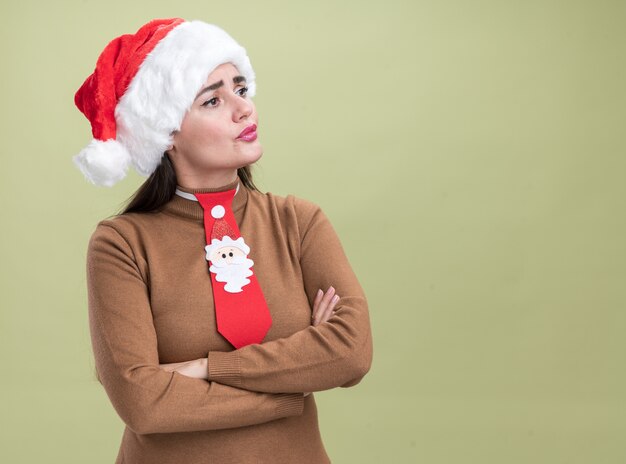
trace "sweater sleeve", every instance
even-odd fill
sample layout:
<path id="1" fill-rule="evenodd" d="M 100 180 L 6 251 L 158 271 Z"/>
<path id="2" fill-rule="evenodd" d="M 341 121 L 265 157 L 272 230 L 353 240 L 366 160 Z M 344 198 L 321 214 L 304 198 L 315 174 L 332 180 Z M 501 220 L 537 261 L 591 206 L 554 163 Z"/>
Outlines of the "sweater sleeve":
<path id="1" fill-rule="evenodd" d="M 130 429 L 140 434 L 195 431 L 238 427 L 261 423 L 302 413 L 304 402 L 303 395 L 259 393 L 200 379 L 188 377 L 177 372 L 169 372 L 159 367 L 156 335 L 149 300 L 149 289 L 138 267 L 131 247 L 113 226 L 100 223 L 91 237 L 87 255 L 87 277 L 90 332 L 98 377 L 119 416 Z"/>
<path id="2" fill-rule="evenodd" d="M 300 263 L 304 286 L 311 308 L 318 289 L 326 290 L 332 284 L 340 298 L 335 307 L 336 313 L 327 322 L 301 330 L 287 337 L 259 344 L 249 345 L 234 351 L 226 352 L 211 351 L 208 355 L 208 378 L 228 385 L 260 392 L 286 392 L 319 391 L 341 386 L 346 387 L 357 384 L 370 369 L 373 350 L 367 300 L 334 229 L 320 207 L 311 202 L 293 197 L 298 218 L 300 241 Z"/>

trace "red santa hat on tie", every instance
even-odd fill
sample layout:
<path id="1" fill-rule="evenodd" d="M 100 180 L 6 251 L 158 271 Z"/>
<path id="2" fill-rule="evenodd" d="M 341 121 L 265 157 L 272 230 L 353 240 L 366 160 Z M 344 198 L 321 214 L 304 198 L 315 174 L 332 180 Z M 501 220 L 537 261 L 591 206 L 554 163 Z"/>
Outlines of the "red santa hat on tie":
<path id="1" fill-rule="evenodd" d="M 125 177 L 129 164 L 142 175 L 149 176 L 159 165 L 165 151 L 171 146 L 172 132 L 179 130 L 185 114 L 210 73 L 220 64 L 231 62 L 246 79 L 247 96 L 255 96 L 255 75 L 245 49 L 221 28 L 201 21 L 188 21 L 178 18 L 153 20 L 143 26 L 134 34 L 126 34 L 112 40 L 99 56 L 95 69 L 75 94 L 75 104 L 91 123 L 93 141 L 72 159 L 88 180 L 97 185 L 111 186 Z"/>
<path id="2" fill-rule="evenodd" d="M 250 252 L 250 248 L 244 241 L 243 237 L 238 237 L 235 241 L 234 239 L 238 234 L 235 233 L 232 228 L 224 218 L 225 212 L 225 208 L 220 205 L 216 205 L 211 210 L 211 215 L 215 220 L 211 233 L 211 244 L 205 247 L 206 253 L 206 259 L 209 260 L 214 251 L 224 247 L 234 247 L 239 249 L 247 256 Z"/>

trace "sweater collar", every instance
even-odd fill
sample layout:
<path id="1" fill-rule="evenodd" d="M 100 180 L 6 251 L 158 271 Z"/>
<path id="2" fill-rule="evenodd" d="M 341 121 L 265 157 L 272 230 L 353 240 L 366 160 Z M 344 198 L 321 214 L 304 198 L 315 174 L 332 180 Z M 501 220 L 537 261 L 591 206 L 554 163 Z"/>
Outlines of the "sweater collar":
<path id="1" fill-rule="evenodd" d="M 204 210 L 197 200 L 188 199 L 176 193 L 171 200 L 164 206 L 164 211 L 168 212 L 175 215 L 191 219 L 202 221 L 204 216 Z M 238 176 L 234 181 L 219 187 L 211 188 L 199 188 L 193 189 L 177 186 L 177 189 L 184 194 L 206 193 L 226 191 L 236 189 L 239 184 L 238 190 L 233 198 L 232 207 L 233 213 L 235 213 L 244 207 L 247 202 L 248 193 L 246 188 Z"/>

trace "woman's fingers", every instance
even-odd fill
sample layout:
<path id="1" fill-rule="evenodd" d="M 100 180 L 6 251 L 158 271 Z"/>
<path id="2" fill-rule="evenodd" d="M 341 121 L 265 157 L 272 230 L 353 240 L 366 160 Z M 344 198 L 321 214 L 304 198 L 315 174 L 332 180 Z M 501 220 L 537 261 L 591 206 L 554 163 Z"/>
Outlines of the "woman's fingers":
<path id="1" fill-rule="evenodd" d="M 334 296 L 331 301 L 331 302 L 328 306 L 321 319 L 321 322 L 324 322 L 331 318 L 334 313 L 334 309 L 340 298 L 339 295 L 334 295 Z"/>
<path id="2" fill-rule="evenodd" d="M 313 313 L 312 311 L 313 316 L 314 316 L 318 309 L 318 307 L 321 301 L 324 294 L 324 292 L 320 289 L 319 289 L 316 295 L 313 305 Z"/>
<path id="3" fill-rule="evenodd" d="M 320 288 L 317 293 L 313 304 L 313 308 L 311 318 L 311 324 L 313 324 L 319 309 L 319 305 L 321 301 L 324 294 L 322 290 Z"/>
<path id="4" fill-rule="evenodd" d="M 176 363 L 171 363 L 159 364 L 159 367 L 167 371 L 171 372 L 178 369 L 179 368 L 184 364 L 183 362 L 180 362 Z"/>
<path id="5" fill-rule="evenodd" d="M 339 298 L 335 298 L 335 289 L 331 286 L 324 295 L 320 297 L 320 290 L 316 296 L 316 299 L 312 316 L 312 324 L 315 326 L 327 320 L 331 317 L 333 309 Z"/>
<path id="6" fill-rule="evenodd" d="M 313 316 L 313 325 L 317 325 L 321 323 L 321 319 L 327 307 L 335 293 L 335 289 L 331 286 L 323 296 Z"/>
<path id="7" fill-rule="evenodd" d="M 168 372 L 179 372 L 177 373 L 190 377 L 207 379 L 207 358 L 200 358 L 195 360 L 175 363 L 159 364 L 161 368 Z"/>

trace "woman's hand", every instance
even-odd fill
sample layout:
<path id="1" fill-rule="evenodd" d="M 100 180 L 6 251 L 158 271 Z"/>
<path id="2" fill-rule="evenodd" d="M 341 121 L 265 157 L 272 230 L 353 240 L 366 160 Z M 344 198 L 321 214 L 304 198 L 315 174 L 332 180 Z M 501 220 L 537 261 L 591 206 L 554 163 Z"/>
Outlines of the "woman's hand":
<path id="1" fill-rule="evenodd" d="M 335 294 L 335 290 L 331 285 L 325 294 L 321 289 L 319 289 L 314 302 L 311 320 L 312 325 L 315 326 L 327 321 L 334 313 L 334 308 L 340 297 Z"/>
<path id="2" fill-rule="evenodd" d="M 202 379 L 208 379 L 208 371 L 207 358 L 201 358 L 191 361 L 175 363 L 162 364 L 158 365 L 165 370 L 170 372 L 175 371 L 183 375 L 190 377 Z"/>

